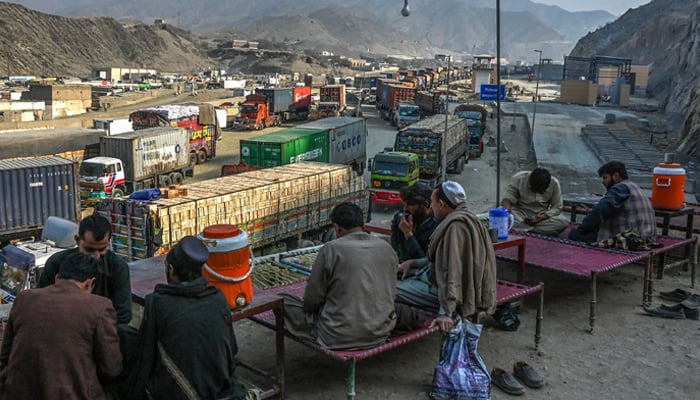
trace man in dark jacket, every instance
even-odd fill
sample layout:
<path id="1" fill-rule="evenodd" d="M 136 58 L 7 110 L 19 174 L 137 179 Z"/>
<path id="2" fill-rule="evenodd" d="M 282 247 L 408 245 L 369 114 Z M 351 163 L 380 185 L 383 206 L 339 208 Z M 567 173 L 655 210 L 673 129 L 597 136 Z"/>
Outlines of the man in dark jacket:
<path id="1" fill-rule="evenodd" d="M 400 189 L 400 196 L 404 204 L 403 208 L 394 215 L 391 226 L 391 245 L 397 253 L 400 263 L 407 260 L 424 258 L 430 241 L 430 236 L 438 225 L 438 221 L 433 216 L 430 206 L 430 197 L 433 190 L 420 182 L 411 186 L 407 186 Z"/>
<path id="2" fill-rule="evenodd" d="M 123 384 L 124 397 L 132 400 L 145 399 L 245 399 L 246 391 L 235 375 L 235 357 L 237 349 L 229 306 L 225 296 L 218 288 L 207 285 L 207 279 L 201 275 L 202 266 L 208 258 L 208 250 L 201 240 L 187 235 L 166 256 L 166 272 L 168 284 L 157 284 L 153 293 L 146 297 L 143 319 L 138 334 L 136 348 L 127 362 L 127 371 Z"/>
<path id="3" fill-rule="evenodd" d="M 53 284 L 60 265 L 69 256 L 79 252 L 96 258 L 101 261 L 94 287 L 94 294 L 110 299 L 117 314 L 117 324 L 127 325 L 130 321 L 132 316 L 131 307 L 131 289 L 128 265 L 124 260 L 109 249 L 111 234 L 111 226 L 109 220 L 97 214 L 93 214 L 83 219 L 79 225 L 78 234 L 75 238 L 78 248 L 69 249 L 52 255 L 47 261 L 43 272 L 38 283 L 40 288 Z"/>
<path id="4" fill-rule="evenodd" d="M 93 400 L 106 399 L 103 385 L 118 376 L 122 369 L 122 360 L 116 326 L 116 315 L 110 300 L 91 294 L 99 263 L 96 259 L 77 252 L 68 256 L 60 266 L 55 284 L 45 288 L 23 291 L 19 293 L 11 310 L 0 353 L 0 374 L 5 383 L 0 385 L 0 398 L 16 400 L 52 400 L 75 399 Z"/>

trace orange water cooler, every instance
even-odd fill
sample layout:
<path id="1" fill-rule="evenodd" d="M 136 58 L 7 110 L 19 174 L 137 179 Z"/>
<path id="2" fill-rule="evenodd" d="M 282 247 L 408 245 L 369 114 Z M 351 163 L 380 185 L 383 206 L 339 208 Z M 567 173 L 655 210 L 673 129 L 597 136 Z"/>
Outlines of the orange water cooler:
<path id="1" fill-rule="evenodd" d="M 684 190 L 686 177 L 686 173 L 679 163 L 662 163 L 653 169 L 653 181 L 651 201 L 652 205 L 655 209 L 668 210 L 674 211 L 682 209 L 684 204 L 685 199 Z"/>
<path id="2" fill-rule="evenodd" d="M 210 285 L 220 288 L 226 296 L 231 308 L 243 307 L 253 300 L 253 287 L 251 275 L 252 270 L 250 263 L 251 252 L 247 233 L 235 225 L 223 224 L 208 226 L 198 236 L 206 245 L 209 251 L 209 258 L 203 269 L 203 275 L 209 279 Z"/>

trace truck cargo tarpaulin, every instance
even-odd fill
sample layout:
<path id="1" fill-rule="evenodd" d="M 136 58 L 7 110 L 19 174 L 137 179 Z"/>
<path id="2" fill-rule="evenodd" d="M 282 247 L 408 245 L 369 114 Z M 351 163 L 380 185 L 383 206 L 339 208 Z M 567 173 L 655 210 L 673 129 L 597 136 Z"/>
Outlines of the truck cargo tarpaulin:
<path id="1" fill-rule="evenodd" d="M 105 131 L 100 129 L 74 128 L 64 128 L 60 129 L 47 129 L 4 132 L 0 134 L 0 159 L 54 155 L 59 155 L 79 161 L 85 156 L 93 156 L 98 154 L 100 137 L 105 135 Z"/>

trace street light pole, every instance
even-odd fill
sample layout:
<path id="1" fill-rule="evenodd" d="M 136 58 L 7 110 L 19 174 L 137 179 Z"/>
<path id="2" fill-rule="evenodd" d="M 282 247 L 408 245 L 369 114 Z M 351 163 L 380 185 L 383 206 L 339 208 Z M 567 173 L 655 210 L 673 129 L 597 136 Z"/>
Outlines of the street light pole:
<path id="1" fill-rule="evenodd" d="M 444 132 L 442 136 L 442 172 L 441 176 L 442 182 L 446 182 L 447 158 L 447 139 L 448 123 L 449 101 L 449 84 L 450 80 L 451 60 L 451 55 L 448 55 L 447 58 L 448 64 L 447 62 L 446 85 L 446 90 L 444 110 L 445 114 L 445 128 Z"/>
<path id="2" fill-rule="evenodd" d="M 530 152 L 534 151 L 534 137 L 535 125 L 536 113 L 537 105 L 539 101 L 538 93 L 540 77 L 540 71 L 542 59 L 542 50 L 535 50 L 533 51 L 539 53 L 536 81 L 536 88 L 534 100 L 533 114 L 531 131 L 530 136 Z"/>
<path id="3" fill-rule="evenodd" d="M 500 117 L 501 105 L 501 79 L 500 75 L 501 59 L 501 47 L 500 10 L 500 0 L 496 0 L 496 20 L 497 58 L 496 68 L 497 86 L 497 108 L 496 112 L 497 122 L 496 128 L 497 154 L 496 167 L 497 171 L 496 178 L 496 207 L 498 207 L 500 203 L 500 160 L 501 138 L 501 121 Z"/>

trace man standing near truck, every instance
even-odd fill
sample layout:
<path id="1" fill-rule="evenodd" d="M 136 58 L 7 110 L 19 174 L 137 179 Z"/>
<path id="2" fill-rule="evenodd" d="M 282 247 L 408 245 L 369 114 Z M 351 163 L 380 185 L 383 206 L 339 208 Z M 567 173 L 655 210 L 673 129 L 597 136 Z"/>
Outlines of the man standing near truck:
<path id="1" fill-rule="evenodd" d="M 77 247 L 54 254 L 46 262 L 44 271 L 39 279 L 38 287 L 42 288 L 53 284 L 60 265 L 68 256 L 79 252 L 100 260 L 101 267 L 98 272 L 92 293 L 107 298 L 111 300 L 117 315 L 117 324 L 126 326 L 130 321 L 132 316 L 131 307 L 131 297 L 130 276 L 127 263 L 120 257 L 109 249 L 111 236 L 111 224 L 106 218 L 97 214 L 93 214 L 83 219 L 79 224 L 78 233 L 75 237 Z"/>

